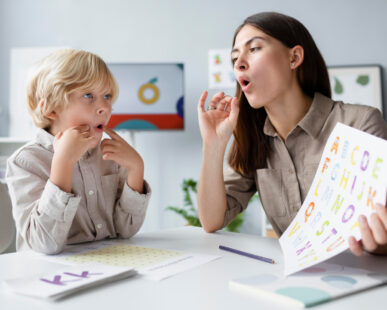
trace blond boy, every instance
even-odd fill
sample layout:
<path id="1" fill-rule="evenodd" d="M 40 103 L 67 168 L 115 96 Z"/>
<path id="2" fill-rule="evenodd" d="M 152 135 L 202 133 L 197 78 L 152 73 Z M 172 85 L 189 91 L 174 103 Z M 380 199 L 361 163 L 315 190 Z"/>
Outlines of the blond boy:
<path id="1" fill-rule="evenodd" d="M 106 126 L 112 113 L 112 105 L 118 94 L 117 84 L 103 60 L 90 52 L 69 49 L 56 52 L 43 59 L 32 76 L 27 88 L 28 103 L 29 111 L 35 124 L 39 129 L 35 139 L 14 153 L 8 161 L 6 177 L 13 206 L 13 213 L 17 229 L 16 250 L 30 249 L 49 254 L 59 253 L 68 244 L 118 237 L 129 238 L 137 232 L 143 223 L 151 191 L 144 179 L 144 164 L 140 155 L 117 134 Z M 100 143 L 104 131 L 112 138 L 105 139 Z"/>

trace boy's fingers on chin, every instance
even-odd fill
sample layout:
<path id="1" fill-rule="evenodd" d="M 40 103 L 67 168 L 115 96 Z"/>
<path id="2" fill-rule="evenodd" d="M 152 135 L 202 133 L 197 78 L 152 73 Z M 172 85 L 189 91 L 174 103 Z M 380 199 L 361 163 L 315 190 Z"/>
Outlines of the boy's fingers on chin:
<path id="1" fill-rule="evenodd" d="M 88 125 L 79 125 L 81 126 L 74 127 L 74 129 L 78 130 L 82 133 L 86 132 L 90 130 L 90 126 Z"/>

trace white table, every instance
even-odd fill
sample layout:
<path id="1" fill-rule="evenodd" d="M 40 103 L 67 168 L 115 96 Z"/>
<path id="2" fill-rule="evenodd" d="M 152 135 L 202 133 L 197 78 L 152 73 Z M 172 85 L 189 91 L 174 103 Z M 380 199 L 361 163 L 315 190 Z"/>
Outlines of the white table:
<path id="1" fill-rule="evenodd" d="M 0 310 L 48 309 L 85 310 L 103 309 L 107 310 L 126 309 L 205 309 L 233 309 L 237 310 L 254 309 L 282 309 L 276 305 L 248 295 L 229 290 L 228 281 L 235 278 L 244 277 L 264 272 L 277 271 L 283 269 L 283 257 L 277 240 L 273 239 L 244 234 L 230 233 L 222 231 L 214 234 L 207 234 L 201 228 L 187 227 L 178 228 L 149 233 L 138 234 L 130 240 L 130 244 L 223 256 L 216 260 L 159 282 L 155 282 L 137 277 L 124 280 L 88 290 L 55 302 L 50 302 L 14 295 L 0 289 Z M 4 279 L 45 272 L 55 271 L 62 265 L 31 257 L 22 253 L 0 254 L 0 283 Z M 318 306 L 311 309 L 386 309 L 387 285 Z M 364 268 L 374 271 L 387 273 L 387 258 L 368 255 L 358 258 L 346 252 L 328 261 L 353 267 Z M 273 258 L 277 263 L 273 265 L 219 250 L 218 245 L 221 244 Z"/>

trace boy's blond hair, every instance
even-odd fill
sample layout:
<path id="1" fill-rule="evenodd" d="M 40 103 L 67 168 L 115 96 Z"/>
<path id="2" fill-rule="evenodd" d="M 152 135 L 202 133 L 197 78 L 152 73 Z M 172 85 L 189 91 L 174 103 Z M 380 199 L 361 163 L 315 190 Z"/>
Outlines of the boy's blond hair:
<path id="1" fill-rule="evenodd" d="M 29 111 L 36 126 L 42 128 L 49 128 L 51 124 L 51 120 L 47 117 L 51 112 L 60 110 L 64 108 L 68 102 L 68 96 L 76 90 L 87 91 L 92 91 L 104 86 L 110 88 L 109 92 L 112 97 L 112 103 L 118 97 L 118 87 L 116 82 L 110 71 L 104 61 L 98 56 L 86 51 L 70 49 L 64 49 L 53 53 L 44 58 L 37 66 L 31 77 L 27 85 L 27 98 Z"/>

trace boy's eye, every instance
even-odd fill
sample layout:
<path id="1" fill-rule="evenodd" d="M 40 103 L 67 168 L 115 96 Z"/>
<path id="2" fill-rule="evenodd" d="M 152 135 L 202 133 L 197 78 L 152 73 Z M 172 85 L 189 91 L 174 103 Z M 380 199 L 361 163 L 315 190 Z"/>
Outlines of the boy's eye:
<path id="1" fill-rule="evenodd" d="M 232 64 L 235 64 L 236 60 L 237 62 L 237 57 L 235 57 L 230 60 L 232 60 Z"/>
<path id="2" fill-rule="evenodd" d="M 105 101 L 106 100 L 110 100 L 112 96 L 111 94 L 107 94 L 105 95 L 104 96 Z"/>
<path id="3" fill-rule="evenodd" d="M 94 96 L 90 93 L 88 93 L 83 96 L 88 99 L 92 99 L 93 97 Z"/>
<path id="4" fill-rule="evenodd" d="M 260 47 L 251 47 L 250 50 L 252 52 L 260 50 Z"/>

